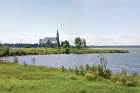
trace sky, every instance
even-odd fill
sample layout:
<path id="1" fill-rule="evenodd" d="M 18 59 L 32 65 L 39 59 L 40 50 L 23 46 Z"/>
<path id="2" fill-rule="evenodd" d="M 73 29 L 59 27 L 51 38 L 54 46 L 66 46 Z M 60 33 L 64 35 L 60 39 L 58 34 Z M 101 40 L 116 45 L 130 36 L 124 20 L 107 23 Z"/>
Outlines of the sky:
<path id="1" fill-rule="evenodd" d="M 140 45 L 140 0 L 0 0 L 0 42 L 5 43 L 20 43 L 18 42 L 27 43 L 38 43 L 39 39 L 42 38 L 46 37 L 55 36 L 58 28 L 60 35 L 60 40 L 69 40 L 71 44 L 72 43 L 74 42 L 74 38 L 77 37 L 85 38 L 87 42 L 88 45 Z"/>

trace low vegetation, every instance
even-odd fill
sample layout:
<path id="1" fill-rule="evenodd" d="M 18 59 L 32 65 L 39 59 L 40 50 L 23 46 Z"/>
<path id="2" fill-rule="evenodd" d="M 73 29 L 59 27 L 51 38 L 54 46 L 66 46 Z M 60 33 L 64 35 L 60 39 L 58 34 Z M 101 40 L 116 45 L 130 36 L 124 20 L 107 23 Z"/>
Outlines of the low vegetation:
<path id="1" fill-rule="evenodd" d="M 21 65 L 14 63 L 12 63 L 0 62 L 0 93 L 49 93 L 113 93 L 139 93 L 140 89 L 139 80 L 139 76 L 136 74 L 130 75 L 126 73 L 113 74 L 110 70 L 104 68 L 101 64 L 97 66 L 89 66 L 89 65 L 77 67 L 72 69 L 67 69 L 63 67 L 61 68 L 50 68 L 42 66 L 28 65 Z"/>
<path id="2" fill-rule="evenodd" d="M 13 63 L 6 62 L 0 61 L 0 93 L 52 93 L 113 93 L 139 93 L 140 89 L 140 77 L 137 73 L 129 74 L 128 73 L 124 71 L 120 73 L 113 74 L 111 70 L 107 68 L 104 57 L 100 57 L 100 64 L 98 65 L 92 65 L 94 66 L 89 65 L 81 66 L 73 68 L 69 68 L 69 69 L 62 66 L 61 68 L 50 68 L 42 66 L 28 65 L 26 63 L 22 64 L 23 65 L 17 63 L 19 63 L 17 58 L 15 56 L 15 59 Z M 31 55 L 58 54 L 67 54 L 72 53 L 76 54 L 95 53 L 127 53 L 128 51 L 117 49 L 101 49 L 95 48 L 97 49 L 87 48 L 80 48 L 82 49 L 74 48 L 17 48 L 9 49 L 9 48 L 5 46 L 1 46 L 0 49 L 0 56 L 5 56 L 26 55 Z"/>
<path id="3" fill-rule="evenodd" d="M 8 56 L 9 54 L 9 50 L 10 50 L 8 46 L 6 45 L 0 44 L 0 56 Z"/>
<path id="4" fill-rule="evenodd" d="M 100 80 L 101 81 L 105 80 L 109 80 L 119 85 L 131 87 L 133 87 L 137 86 L 140 82 L 140 77 L 139 75 L 135 73 L 129 74 L 126 72 L 127 73 L 122 72 L 114 74 L 112 72 L 110 69 L 105 69 L 103 65 L 101 64 L 100 64 L 96 66 L 92 65 L 94 66 L 89 66 L 88 64 L 85 66 L 81 66 L 78 68 L 76 67 L 74 71 L 77 76 L 84 76 L 87 80 L 92 81 Z"/>
<path id="5" fill-rule="evenodd" d="M 101 48 L 80 48 L 82 49 L 74 48 L 11 48 L 13 49 L 9 49 L 5 51 L 3 50 L 1 51 L 0 56 L 8 56 L 23 55 L 37 55 L 52 54 L 72 54 L 70 53 L 77 54 L 82 54 L 97 53 L 128 53 L 128 52 L 127 50 L 117 49 Z"/>

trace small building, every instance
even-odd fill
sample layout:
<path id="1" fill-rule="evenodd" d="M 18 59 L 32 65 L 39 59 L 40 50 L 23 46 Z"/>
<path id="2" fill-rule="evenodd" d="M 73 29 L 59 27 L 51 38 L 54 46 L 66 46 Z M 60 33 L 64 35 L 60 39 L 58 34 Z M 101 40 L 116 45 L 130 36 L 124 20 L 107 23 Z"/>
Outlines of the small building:
<path id="1" fill-rule="evenodd" d="M 42 47 L 50 47 L 55 48 L 56 47 L 60 47 L 59 35 L 58 28 L 57 31 L 56 37 L 46 37 L 43 39 L 39 39 L 39 45 Z"/>

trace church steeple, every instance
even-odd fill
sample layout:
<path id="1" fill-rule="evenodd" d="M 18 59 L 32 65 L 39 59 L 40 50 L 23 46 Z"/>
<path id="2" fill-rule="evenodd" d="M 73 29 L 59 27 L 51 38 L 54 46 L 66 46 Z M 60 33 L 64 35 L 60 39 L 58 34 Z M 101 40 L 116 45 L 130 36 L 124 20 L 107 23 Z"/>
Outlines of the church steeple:
<path id="1" fill-rule="evenodd" d="M 57 41 L 57 46 L 59 49 L 60 45 L 59 34 L 59 32 L 57 28 L 57 33 L 56 37 Z"/>

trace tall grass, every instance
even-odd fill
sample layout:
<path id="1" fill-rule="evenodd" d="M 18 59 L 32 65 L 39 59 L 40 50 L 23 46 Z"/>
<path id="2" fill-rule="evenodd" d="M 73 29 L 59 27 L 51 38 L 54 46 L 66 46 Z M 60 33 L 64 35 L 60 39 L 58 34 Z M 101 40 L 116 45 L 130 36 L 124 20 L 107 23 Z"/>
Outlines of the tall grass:
<path id="1" fill-rule="evenodd" d="M 0 49 L 0 56 L 14 56 L 19 55 L 17 56 L 24 55 L 37 55 L 52 54 L 71 54 L 69 53 L 78 54 L 82 54 L 97 53 L 128 53 L 128 52 L 127 50 L 115 49 L 108 49 L 110 48 L 106 49 L 101 48 L 103 49 L 101 49 L 97 48 L 99 49 L 93 48 L 84 48 L 80 49 L 72 48 L 14 48 L 10 49 L 5 47 L 7 49 Z"/>
<path id="2" fill-rule="evenodd" d="M 63 67 L 61 68 L 50 68 L 42 66 L 28 65 L 25 66 L 23 65 L 12 63 L 8 63 L 0 62 L 0 93 L 45 93 L 43 92 L 50 93 L 139 93 L 140 89 L 139 83 L 139 78 L 140 78 L 138 74 L 134 73 L 131 75 L 124 73 L 113 74 L 111 75 L 111 79 L 107 79 L 104 77 L 99 75 L 98 72 L 98 65 L 93 65 L 95 66 L 88 65 L 77 67 L 76 68 L 78 69 L 67 69 Z M 132 80 L 137 80 L 138 82 L 135 86 L 134 84 L 136 83 L 131 81 Z M 84 73 L 85 73 L 85 75 L 81 74 Z M 75 74 L 78 73 L 77 75 Z M 84 72 L 83 70 L 84 68 Z M 125 81 L 124 79 L 125 77 Z"/>
<path id="3" fill-rule="evenodd" d="M 8 56 L 9 54 L 9 50 L 10 50 L 8 46 L 3 44 L 0 44 L 0 56 Z"/>
<path id="4" fill-rule="evenodd" d="M 104 56 L 100 55 L 99 57 L 100 61 L 100 64 L 96 65 L 91 65 L 93 66 L 86 64 L 88 65 L 81 66 L 83 65 L 79 66 L 76 66 L 75 69 L 71 70 L 69 70 L 73 72 L 74 70 L 75 75 L 80 76 L 78 75 L 83 76 L 86 78 L 86 79 L 91 81 L 92 80 L 103 80 L 105 79 L 110 80 L 116 83 L 117 84 L 127 86 L 137 86 L 139 84 L 140 80 L 140 76 L 136 73 L 134 73 L 128 74 L 127 71 L 123 71 L 115 74 L 113 74 L 112 70 L 108 69 L 107 66 L 107 60 L 105 60 Z"/>

